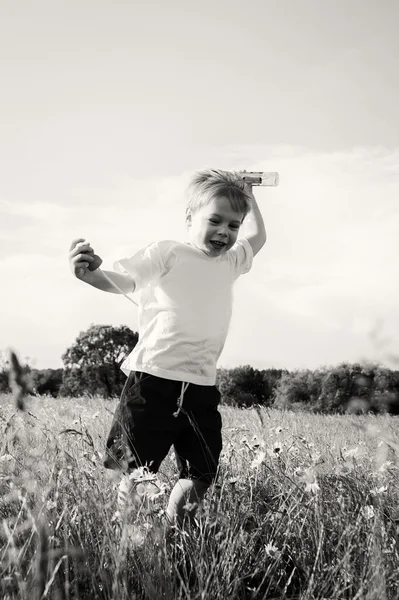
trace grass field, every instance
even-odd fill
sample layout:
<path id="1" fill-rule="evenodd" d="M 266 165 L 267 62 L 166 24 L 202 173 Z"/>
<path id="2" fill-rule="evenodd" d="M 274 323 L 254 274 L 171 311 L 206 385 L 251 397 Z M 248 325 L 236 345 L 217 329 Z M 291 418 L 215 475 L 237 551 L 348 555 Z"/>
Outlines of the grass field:
<path id="1" fill-rule="evenodd" d="M 198 512 L 195 523 L 167 538 L 158 536 L 168 492 L 177 478 L 172 455 L 163 464 L 159 476 L 166 493 L 148 502 L 150 507 L 135 515 L 136 524 L 153 523 L 142 545 L 134 547 L 115 518 L 118 475 L 102 467 L 105 438 L 116 403 L 94 398 L 66 399 L 28 398 L 25 412 L 16 412 L 11 396 L 2 396 L 0 404 L 1 455 L 0 460 L 0 598 L 5 599 L 162 599 L 259 599 L 276 598 L 378 600 L 399 598 L 399 418 L 384 416 L 327 416 L 266 410 L 221 408 L 224 424 L 224 443 L 219 480 Z"/>

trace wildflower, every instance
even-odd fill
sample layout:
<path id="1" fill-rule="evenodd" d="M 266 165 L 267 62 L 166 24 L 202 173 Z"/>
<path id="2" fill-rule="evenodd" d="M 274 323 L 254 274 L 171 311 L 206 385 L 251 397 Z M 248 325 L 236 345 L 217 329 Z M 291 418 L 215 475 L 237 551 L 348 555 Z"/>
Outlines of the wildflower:
<path id="1" fill-rule="evenodd" d="M 379 473 L 384 473 L 389 467 L 393 466 L 393 462 L 388 460 L 388 461 L 383 462 L 378 468 L 377 471 Z"/>
<path id="2" fill-rule="evenodd" d="M 194 512 L 198 507 L 198 503 L 194 502 L 194 503 L 187 502 L 183 507 L 183 510 L 187 511 L 189 513 Z"/>
<path id="3" fill-rule="evenodd" d="M 272 448 L 270 450 L 269 448 L 267 452 L 271 457 L 275 458 L 280 456 L 282 452 L 283 448 L 281 443 L 277 444 L 274 444 Z"/>
<path id="4" fill-rule="evenodd" d="M 137 492 L 138 496 L 143 497 L 146 495 L 146 488 L 144 484 L 142 483 L 138 483 L 136 487 L 136 494 Z"/>
<path id="5" fill-rule="evenodd" d="M 137 494 L 140 498 L 147 498 L 153 500 L 161 496 L 165 493 L 167 489 L 167 485 L 162 482 L 154 480 L 147 481 L 139 481 L 136 485 L 135 490 Z"/>
<path id="6" fill-rule="evenodd" d="M 305 491 L 314 494 L 318 494 L 316 493 L 321 489 L 317 481 L 316 475 L 315 471 L 311 468 L 303 469 L 299 467 L 293 472 L 299 480 L 306 483 Z"/>
<path id="7" fill-rule="evenodd" d="M 363 507 L 362 506 L 361 512 L 364 517 L 368 520 L 373 518 L 375 516 L 375 512 L 374 509 L 372 505 L 367 505 Z"/>
<path id="8" fill-rule="evenodd" d="M 253 460 L 251 464 L 251 468 L 254 469 L 258 468 L 264 461 L 266 456 L 265 452 L 263 451 L 259 451 L 256 456 Z"/>
<path id="9" fill-rule="evenodd" d="M 264 546 L 265 551 L 267 556 L 271 558 L 279 558 L 281 554 L 280 550 L 272 543 L 270 542 Z"/>
<path id="10" fill-rule="evenodd" d="M 347 450 L 345 450 L 344 455 L 345 453 L 345 458 L 354 457 L 358 457 L 361 453 L 360 449 L 357 447 Z"/>
<path id="11" fill-rule="evenodd" d="M 122 516 L 120 511 L 118 509 L 113 515 L 111 519 L 111 523 L 118 522 L 121 520 Z"/>
<path id="12" fill-rule="evenodd" d="M 238 482 L 238 479 L 234 477 L 232 477 L 227 480 L 229 484 L 234 485 Z"/>
<path id="13" fill-rule="evenodd" d="M 155 474 L 149 471 L 148 467 L 144 466 L 136 468 L 129 476 L 129 479 L 132 480 L 136 482 L 151 481 L 155 481 L 157 478 Z"/>
<path id="14" fill-rule="evenodd" d="M 374 496 L 381 494 L 387 491 L 387 486 L 380 486 L 382 487 L 372 489 L 371 488 L 370 493 Z"/>
<path id="15" fill-rule="evenodd" d="M 308 482 L 305 487 L 305 492 L 308 492 L 314 494 L 315 496 L 320 489 L 320 487 L 318 484 L 316 480 L 313 482 Z"/>
<path id="16" fill-rule="evenodd" d="M 279 426 L 277 427 L 276 427 L 274 431 L 275 431 L 276 434 L 280 434 L 283 430 L 284 429 L 280 426 Z"/>
<path id="17" fill-rule="evenodd" d="M 317 451 L 316 451 L 311 454 L 311 457 L 314 464 L 319 464 L 325 462 L 324 459 L 321 454 Z"/>
<path id="18" fill-rule="evenodd" d="M 158 481 L 150 487 L 148 487 L 146 491 L 147 497 L 151 500 L 153 500 L 165 494 L 167 490 L 167 485 L 162 482 Z"/>

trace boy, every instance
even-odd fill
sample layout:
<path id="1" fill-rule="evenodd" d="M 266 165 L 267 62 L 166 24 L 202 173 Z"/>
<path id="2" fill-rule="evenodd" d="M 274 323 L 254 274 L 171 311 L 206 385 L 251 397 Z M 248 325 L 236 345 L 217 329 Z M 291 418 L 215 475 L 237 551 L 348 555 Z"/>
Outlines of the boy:
<path id="1" fill-rule="evenodd" d="M 250 270 L 253 256 L 259 252 L 266 240 L 264 223 L 250 186 L 238 174 L 212 169 L 195 173 L 189 186 L 186 219 L 189 242 L 163 241 L 151 244 L 131 257 L 119 260 L 114 266 L 118 272 L 103 272 L 120 290 L 115 289 L 98 268 L 91 272 L 88 267 L 94 260 L 92 247 L 82 239 L 73 241 L 69 257 L 71 269 L 75 276 L 100 290 L 116 293 L 129 293 L 141 290 L 139 313 L 139 342 L 121 366 L 128 377 L 115 414 L 107 442 L 107 458 L 104 463 L 107 468 L 118 468 L 125 472 L 120 485 L 118 499 L 122 505 L 128 494 L 134 493 L 134 475 L 139 466 L 145 465 L 155 474 L 173 444 L 177 459 L 180 477 L 170 496 L 166 515 L 171 523 L 182 523 L 185 505 L 195 507 L 215 478 L 222 445 L 221 418 L 218 408 L 220 394 L 215 385 L 217 361 L 225 343 L 232 310 L 232 286 L 238 276 Z M 237 240 L 240 225 L 249 212 L 251 217 L 247 239 Z"/>

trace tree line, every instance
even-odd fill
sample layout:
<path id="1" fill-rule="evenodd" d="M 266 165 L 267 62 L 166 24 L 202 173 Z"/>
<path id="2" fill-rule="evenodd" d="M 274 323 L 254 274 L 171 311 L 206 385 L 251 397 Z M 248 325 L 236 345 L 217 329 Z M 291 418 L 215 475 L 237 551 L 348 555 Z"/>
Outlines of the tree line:
<path id="1" fill-rule="evenodd" d="M 324 367 L 314 370 L 306 369 L 288 370 L 274 368 L 259 370 L 247 365 L 230 369 L 220 368 L 217 372 L 217 384 L 220 390 L 223 404 L 243 408 L 258 405 L 283 409 L 330 413 L 344 412 L 357 413 L 370 412 L 399 414 L 399 371 L 384 367 L 377 363 L 342 363 L 336 366 Z M 91 325 L 87 331 L 81 333 L 62 356 L 63 368 L 39 370 L 24 366 L 32 393 L 40 395 L 46 394 L 55 397 L 77 397 L 87 395 L 111 398 L 120 396 L 126 378 L 119 366 L 138 342 L 138 334 L 125 326 Z M 7 359 L 0 366 L 0 392 L 9 392 Z"/>

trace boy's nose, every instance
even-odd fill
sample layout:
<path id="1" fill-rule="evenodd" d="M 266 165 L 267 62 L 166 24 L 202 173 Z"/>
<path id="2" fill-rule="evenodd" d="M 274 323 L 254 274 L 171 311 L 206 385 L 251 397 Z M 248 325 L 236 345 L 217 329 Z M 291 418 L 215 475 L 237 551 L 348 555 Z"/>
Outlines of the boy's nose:
<path id="1" fill-rule="evenodd" d="M 226 228 L 222 227 L 223 228 L 219 228 L 217 233 L 218 233 L 219 236 L 227 237 L 228 233 Z"/>

